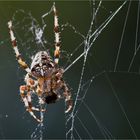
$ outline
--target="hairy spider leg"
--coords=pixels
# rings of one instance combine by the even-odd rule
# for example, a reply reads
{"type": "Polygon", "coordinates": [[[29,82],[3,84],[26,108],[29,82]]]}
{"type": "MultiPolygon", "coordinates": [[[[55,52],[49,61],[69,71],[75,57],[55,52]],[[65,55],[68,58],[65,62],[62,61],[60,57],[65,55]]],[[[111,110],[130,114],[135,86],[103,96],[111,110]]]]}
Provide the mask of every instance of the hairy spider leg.
{"type": "Polygon", "coordinates": [[[14,35],[12,23],[12,21],[9,21],[8,24],[9,31],[12,44],[14,50],[16,55],[17,60],[20,66],[28,73],[30,73],[30,69],[26,63],[22,58],[20,53],[19,52],[17,45],[17,43],[16,39],[14,35]]]}
{"type": "Polygon", "coordinates": [[[35,85],[35,81],[27,76],[25,77],[25,81],[27,85],[24,85],[20,86],[20,94],[23,102],[24,102],[26,109],[27,107],[26,111],[28,111],[33,118],[39,122],[42,122],[43,120],[37,118],[33,111],[45,112],[46,110],[45,109],[41,109],[40,111],[40,109],[33,106],[32,105],[31,92],[35,92],[32,90],[34,90],[36,83],[35,85]]]}
{"type": "Polygon", "coordinates": [[[54,61],[57,65],[58,64],[60,55],[60,34],[58,20],[58,13],[55,6],[55,2],[53,6],[54,18],[54,27],[55,41],[55,46],[54,57],[54,61]]]}
{"type": "Polygon", "coordinates": [[[43,122],[41,120],[37,118],[32,110],[34,110],[39,111],[39,110],[33,107],[32,108],[31,99],[31,95],[29,90],[28,93],[27,90],[29,88],[25,85],[21,85],[23,86],[20,86],[20,94],[22,99],[24,103],[26,108],[27,108],[26,111],[28,111],[33,118],[39,122],[43,122]],[[25,93],[27,92],[27,94],[25,93]]]}
{"type": "Polygon", "coordinates": [[[72,103],[73,105],[71,98],[71,94],[66,84],[64,82],[64,87],[65,91],[64,91],[63,95],[65,99],[66,107],[67,105],[67,110],[65,110],[65,113],[68,113],[72,108],[72,103]]]}

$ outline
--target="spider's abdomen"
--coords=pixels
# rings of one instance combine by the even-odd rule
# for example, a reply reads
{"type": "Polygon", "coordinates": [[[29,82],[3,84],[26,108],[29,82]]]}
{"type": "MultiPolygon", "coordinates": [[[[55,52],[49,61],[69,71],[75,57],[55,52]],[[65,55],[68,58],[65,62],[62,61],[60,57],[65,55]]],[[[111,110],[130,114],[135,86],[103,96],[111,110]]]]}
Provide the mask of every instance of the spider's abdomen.
{"type": "Polygon", "coordinates": [[[49,55],[46,51],[41,51],[37,53],[33,59],[32,63],[31,64],[31,71],[33,75],[34,76],[38,78],[41,77],[47,77],[45,78],[51,77],[52,74],[55,70],[55,66],[52,60],[49,55]]]}

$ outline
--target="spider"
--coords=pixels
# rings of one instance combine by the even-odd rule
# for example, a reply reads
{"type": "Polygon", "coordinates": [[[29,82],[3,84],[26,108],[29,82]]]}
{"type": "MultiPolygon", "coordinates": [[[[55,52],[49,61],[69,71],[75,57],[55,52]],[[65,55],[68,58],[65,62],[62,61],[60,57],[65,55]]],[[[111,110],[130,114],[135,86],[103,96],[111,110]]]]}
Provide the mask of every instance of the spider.
{"type": "Polygon", "coordinates": [[[60,34],[59,30],[58,17],[55,5],[53,5],[54,21],[54,26],[55,42],[54,61],[51,57],[47,51],[40,51],[36,53],[32,61],[30,68],[29,67],[23,59],[18,49],[17,44],[16,38],[15,38],[13,30],[12,21],[8,21],[8,26],[10,35],[12,46],[15,52],[17,60],[19,64],[27,73],[24,80],[26,84],[20,86],[20,94],[22,101],[23,101],[26,108],[26,112],[27,110],[33,118],[39,122],[42,122],[43,120],[35,115],[35,111],[44,112],[47,110],[45,109],[34,107],[32,101],[33,94],[36,94],[38,98],[39,104],[41,105],[53,103],[62,98],[64,97],[67,108],[64,113],[68,113],[72,108],[72,103],[71,94],[69,89],[63,78],[64,69],[60,68],[58,64],[60,55],[60,34]]]}

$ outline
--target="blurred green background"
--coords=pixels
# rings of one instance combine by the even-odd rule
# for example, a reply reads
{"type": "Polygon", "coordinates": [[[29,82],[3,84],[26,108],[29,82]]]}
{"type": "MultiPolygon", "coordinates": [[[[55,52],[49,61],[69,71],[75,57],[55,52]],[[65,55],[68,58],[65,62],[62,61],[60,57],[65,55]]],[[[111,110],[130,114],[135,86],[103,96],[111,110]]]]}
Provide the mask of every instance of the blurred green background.
{"type": "MultiPolygon", "coordinates": [[[[138,1],[133,1],[131,4],[123,39],[117,67],[115,71],[114,70],[115,63],[121,37],[123,30],[129,4],[129,0],[124,6],[107,26],[99,36],[93,45],[88,54],[79,98],[87,91],[84,101],[88,106],[94,115],[94,118],[83,103],[78,111],[78,116],[92,137],[93,138],[119,138],[124,139],[140,137],[140,119],[139,103],[140,94],[139,58],[140,56],[138,51],[135,57],[134,62],[129,72],[128,69],[134,53],[136,38],[136,27],[138,36],[137,43],[137,47],[140,42],[139,25],[137,29],[138,1]],[[96,75],[90,86],[87,86],[94,75],[96,75]],[[100,127],[96,124],[98,119],[100,127]]],[[[41,16],[48,12],[53,4],[53,1],[0,1],[0,73],[1,77],[0,86],[0,139],[29,139],[32,133],[37,126],[37,122],[26,112],[23,104],[20,99],[19,92],[19,86],[24,84],[24,78],[25,72],[19,68],[12,49],[7,26],[7,22],[13,18],[14,26],[19,48],[24,57],[30,65],[31,60],[31,56],[41,49],[49,50],[52,56],[54,50],[53,43],[54,38],[53,29],[53,13],[49,14],[44,20],[47,26],[46,27],[43,35],[45,40],[47,39],[48,43],[45,43],[45,48],[36,43],[32,34],[28,32],[29,12],[37,21],[38,25],[42,26],[42,21],[41,16]],[[24,18],[28,18],[25,22],[21,22],[24,18]],[[25,12],[20,12],[22,8],[25,12]]],[[[70,23],[72,25],[82,34],[86,36],[91,22],[91,7],[92,2],[88,1],[56,1],[56,6],[59,12],[59,20],[60,26],[66,23],[70,23]]],[[[45,116],[43,135],[44,138],[56,139],[61,138],[65,139],[65,134],[68,129],[65,128],[64,101],[62,100],[55,104],[47,106],[47,112],[45,116]]],[[[60,66],[65,68],[84,51],[83,44],[74,54],[73,52],[84,39],[78,35],[70,27],[66,27],[61,31],[62,49],[60,66]],[[69,54],[73,54],[72,58],[69,54]]],[[[83,57],[73,65],[64,75],[65,81],[69,84],[73,97],[73,101],[75,98],[75,93],[77,92],[82,68],[83,66],[83,57]]],[[[95,20],[93,30],[94,32],[107,18],[107,17],[121,5],[124,1],[103,1],[95,20]]],[[[90,139],[89,135],[76,117],[74,125],[82,138],[90,139]]],[[[95,8],[96,8],[100,1],[95,1],[95,8]]],[[[74,132],[75,138],[80,138],[75,134],[74,132]]]]}

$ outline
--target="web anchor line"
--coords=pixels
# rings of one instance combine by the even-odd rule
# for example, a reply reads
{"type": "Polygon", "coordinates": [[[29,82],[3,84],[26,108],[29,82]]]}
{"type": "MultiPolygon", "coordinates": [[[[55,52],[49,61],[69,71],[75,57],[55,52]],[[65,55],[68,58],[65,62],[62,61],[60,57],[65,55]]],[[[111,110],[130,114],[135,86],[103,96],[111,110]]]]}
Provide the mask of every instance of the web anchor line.
{"type": "MultiPolygon", "coordinates": [[[[93,24],[94,19],[95,19],[94,15],[93,13],[92,21],[90,26],[89,31],[87,35],[85,40],[83,41],[85,42],[83,54],[82,52],[69,66],[65,68],[65,72],[69,69],[80,59],[84,56],[83,64],[81,72],[80,79],[77,92],[76,91],[76,95],[74,103],[73,109],[71,113],[71,118],[68,119],[71,120],[71,127],[68,131],[68,133],[66,133],[66,138],[68,138],[68,134],[70,134],[70,139],[73,139],[74,138],[74,134],[75,118],[75,111],[77,107],[77,103],[79,95],[81,90],[81,86],[84,74],[85,74],[85,69],[88,53],[90,49],[93,45],[93,44],[95,41],[106,27],[112,20],[122,8],[126,3],[128,1],[124,1],[122,5],[118,7],[116,11],[111,14],[93,33],[91,31],[93,24]]],[[[108,133],[104,128],[100,127],[100,129],[104,137],[106,138],[106,134],[108,136],[111,134],[108,134],[108,133]]],[[[99,7],[101,4],[101,0],[99,3],[99,7]]],[[[96,11],[95,13],[97,13],[96,11]]],[[[94,4],[94,1],[93,2],[94,4]]]]}

